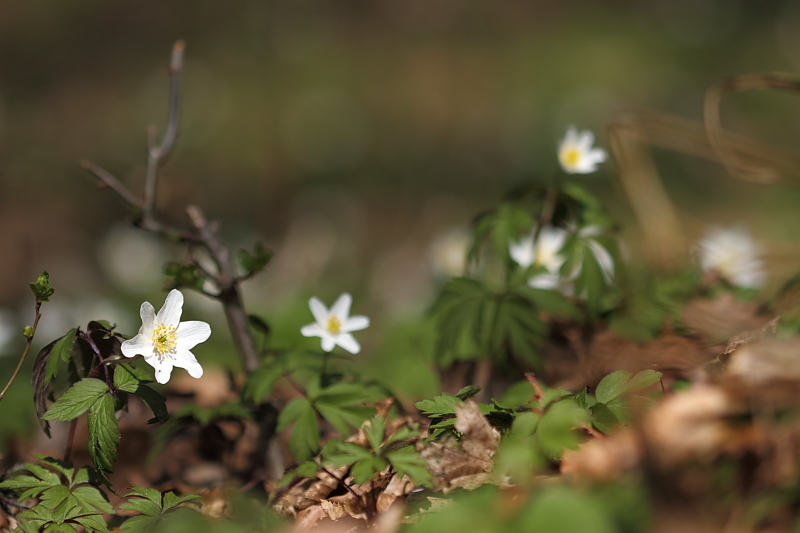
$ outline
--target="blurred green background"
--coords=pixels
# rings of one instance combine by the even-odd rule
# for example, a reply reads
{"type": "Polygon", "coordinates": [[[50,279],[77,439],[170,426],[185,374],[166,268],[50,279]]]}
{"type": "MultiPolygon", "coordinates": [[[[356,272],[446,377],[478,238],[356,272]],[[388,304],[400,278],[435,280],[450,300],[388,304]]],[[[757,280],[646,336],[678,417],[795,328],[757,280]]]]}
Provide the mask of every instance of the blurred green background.
{"type": "MultiPolygon", "coordinates": [[[[185,204],[199,204],[235,247],[250,247],[258,238],[277,253],[265,274],[245,285],[247,305],[272,323],[277,346],[318,346],[318,339],[302,339],[298,328],[312,320],[306,301],[314,293],[329,304],[344,290],[354,294],[353,313],[371,316],[373,327],[357,335],[363,346],[360,371],[390,380],[406,398],[436,393],[437,382],[430,365],[431,333],[423,314],[441,280],[458,273],[471,216],[495,204],[509,187],[530,181],[547,184],[556,170],[555,146],[568,125],[594,129],[605,148],[604,124],[627,106],[646,106],[700,119],[704,89],[726,75],[796,69],[800,66],[800,3],[732,0],[486,1],[463,0],[121,1],[72,0],[68,2],[0,2],[0,306],[2,374],[9,375],[23,346],[20,327],[33,321],[28,282],[47,269],[57,291],[44,316],[35,349],[89,319],[107,318],[131,335],[137,331],[140,301],[164,302],[162,263],[182,258],[182,251],[128,227],[126,207],[111,191],[100,191],[78,162],[87,157],[112,172],[138,194],[143,182],[146,126],[164,124],[168,83],[165,69],[175,40],[186,40],[182,130],[176,150],[161,174],[158,207],[166,219],[186,225],[185,204]]],[[[718,165],[655,151],[667,187],[681,211],[703,222],[747,221],[780,250],[791,250],[797,239],[791,225],[800,196],[793,187],[759,187],[733,183],[718,165]]],[[[761,92],[726,99],[723,112],[726,125],[789,149],[800,136],[800,100],[791,94],[761,92]]],[[[225,365],[234,360],[219,307],[199,296],[189,299],[184,317],[210,321],[216,335],[195,351],[201,363],[225,365]]],[[[609,201],[622,222],[633,220],[617,185],[612,163],[582,181],[609,201]]],[[[24,376],[11,390],[22,401],[4,402],[6,420],[30,420],[29,379],[24,376]]]]}

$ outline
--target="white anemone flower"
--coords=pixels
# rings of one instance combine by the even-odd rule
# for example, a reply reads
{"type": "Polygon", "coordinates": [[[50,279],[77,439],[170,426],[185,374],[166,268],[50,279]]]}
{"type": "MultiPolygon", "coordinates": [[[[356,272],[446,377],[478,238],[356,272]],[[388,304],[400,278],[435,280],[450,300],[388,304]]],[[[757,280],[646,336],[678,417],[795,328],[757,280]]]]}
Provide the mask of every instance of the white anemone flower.
{"type": "Polygon", "coordinates": [[[360,315],[349,317],[352,298],[349,293],[342,293],[329,310],[316,296],[309,299],[309,306],[316,322],[301,327],[301,334],[306,337],[312,337],[317,336],[321,338],[321,346],[324,351],[329,352],[337,345],[353,354],[359,353],[361,348],[351,332],[362,330],[368,327],[370,322],[368,317],[360,315]]]}
{"type": "Polygon", "coordinates": [[[762,250],[753,240],[744,228],[738,227],[725,229],[716,227],[708,230],[705,236],[698,244],[699,259],[702,269],[707,272],[714,272],[732,284],[744,288],[761,288],[766,280],[766,274],[764,270],[764,262],[761,258],[762,250]]]}
{"type": "Polygon", "coordinates": [[[168,382],[173,367],[184,368],[194,378],[200,378],[203,374],[203,369],[190,350],[198,344],[207,340],[212,332],[209,324],[201,321],[180,322],[184,297],[180,291],[174,289],[168,294],[163,306],[156,314],[153,306],[148,301],[142,304],[140,310],[142,324],[137,335],[131,339],[123,342],[121,346],[122,353],[127,357],[142,355],[147,363],[154,367],[157,382],[163,384],[168,382]]]}
{"type": "Polygon", "coordinates": [[[562,228],[552,226],[543,226],[536,237],[534,232],[515,243],[509,243],[509,252],[512,259],[523,268],[527,268],[533,265],[543,266],[547,271],[528,278],[528,283],[531,287],[545,289],[554,289],[558,287],[560,278],[559,271],[566,259],[559,254],[569,233],[562,228]]]}
{"type": "Polygon", "coordinates": [[[594,136],[592,132],[588,130],[578,132],[574,126],[570,126],[567,131],[564,137],[560,142],[558,148],[558,157],[560,165],[565,172],[572,174],[585,174],[597,171],[597,165],[605,161],[607,157],[606,151],[600,148],[592,148],[594,141],[594,136]]]}

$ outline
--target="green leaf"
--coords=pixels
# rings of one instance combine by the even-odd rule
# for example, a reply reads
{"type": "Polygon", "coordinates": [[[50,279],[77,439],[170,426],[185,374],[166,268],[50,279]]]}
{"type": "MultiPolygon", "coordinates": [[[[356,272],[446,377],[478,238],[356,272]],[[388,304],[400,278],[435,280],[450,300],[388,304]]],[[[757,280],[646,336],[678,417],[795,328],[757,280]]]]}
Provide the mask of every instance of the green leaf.
{"type": "Polygon", "coordinates": [[[597,403],[590,409],[593,417],[593,425],[599,430],[604,433],[608,433],[620,424],[620,420],[609,407],[602,403],[597,403]]]}
{"type": "Polygon", "coordinates": [[[380,457],[371,456],[355,463],[350,470],[351,475],[355,478],[356,483],[361,484],[365,483],[373,478],[376,473],[382,471],[387,465],[386,460],[380,457]]]}
{"type": "Polygon", "coordinates": [[[410,446],[397,450],[387,453],[386,456],[392,466],[401,476],[405,475],[409,475],[415,483],[433,487],[431,475],[427,468],[427,461],[410,446]]]}
{"type": "Polygon", "coordinates": [[[279,365],[271,364],[267,364],[259,367],[249,375],[242,390],[242,394],[244,398],[254,402],[260,402],[271,395],[273,389],[278,380],[284,375],[284,369],[279,365]]]}
{"type": "Polygon", "coordinates": [[[481,391],[481,387],[476,386],[472,385],[465,386],[456,393],[456,397],[464,401],[477,395],[481,391]]]}
{"type": "Polygon", "coordinates": [[[564,399],[553,404],[542,416],[537,425],[536,434],[544,452],[554,457],[558,457],[564,449],[575,449],[583,438],[576,430],[580,428],[582,422],[589,423],[588,413],[571,399],[564,399]]]}
{"type": "Polygon", "coordinates": [[[385,427],[386,426],[384,417],[380,416],[376,416],[369,423],[362,426],[364,432],[373,451],[378,452],[379,451],[384,437],[385,427]]]}
{"type": "Polygon", "coordinates": [[[169,414],[166,405],[166,399],[154,390],[141,382],[136,383],[128,383],[119,389],[133,394],[140,398],[150,409],[154,413],[154,418],[148,421],[148,423],[165,423],[169,418],[169,414]]]}
{"type": "Polygon", "coordinates": [[[490,347],[496,353],[501,352],[505,346],[509,348],[512,356],[519,361],[532,365],[537,368],[541,366],[539,349],[544,339],[546,327],[540,318],[538,312],[527,300],[512,294],[504,298],[497,307],[495,320],[492,328],[491,337],[493,341],[490,347]]]}
{"type": "Polygon", "coordinates": [[[179,510],[177,508],[180,504],[193,502],[201,497],[196,495],[191,495],[180,497],[171,492],[166,493],[163,495],[154,489],[147,489],[140,487],[133,487],[133,492],[126,495],[130,502],[120,506],[121,510],[135,511],[143,514],[127,519],[120,527],[120,531],[127,533],[145,533],[149,531],[161,520],[166,516],[178,516],[173,513],[179,510]]]}
{"type": "Polygon", "coordinates": [[[91,406],[88,416],[88,428],[90,440],[89,447],[89,454],[97,468],[106,472],[113,472],[112,463],[116,461],[117,455],[117,448],[120,438],[119,427],[114,410],[114,398],[110,395],[104,395],[91,406]]]}
{"type": "Polygon", "coordinates": [[[273,251],[265,248],[262,243],[256,243],[252,252],[241,248],[238,254],[238,261],[244,272],[251,275],[261,272],[268,264],[274,255],[273,251]]]}
{"type": "Polygon", "coordinates": [[[143,371],[126,363],[120,363],[115,365],[114,366],[114,387],[120,389],[126,386],[143,382],[145,383],[152,382],[147,374],[143,371]]]}
{"type": "Polygon", "coordinates": [[[447,415],[455,415],[455,406],[464,403],[457,397],[447,393],[444,393],[433,398],[420,401],[414,405],[423,414],[431,418],[447,415]]]}
{"type": "Polygon", "coordinates": [[[60,362],[68,362],[73,348],[76,334],[78,329],[73,327],[68,333],[59,339],[53,344],[47,360],[45,379],[45,385],[49,385],[52,379],[57,376],[58,368],[60,362]]]}
{"type": "Polygon", "coordinates": [[[93,378],[85,378],[76,383],[53,404],[50,407],[42,418],[48,420],[69,421],[80,416],[89,409],[92,404],[100,397],[108,392],[108,387],[103,381],[93,378]]]}
{"type": "Polygon", "coordinates": [[[37,301],[42,302],[48,302],[50,297],[56,291],[50,285],[48,272],[44,270],[38,277],[36,281],[29,283],[29,285],[34,294],[37,301]]]}
{"type": "Polygon", "coordinates": [[[645,370],[634,375],[624,370],[620,370],[612,373],[604,377],[599,383],[595,392],[595,396],[598,402],[608,405],[612,401],[625,395],[633,393],[643,389],[657,382],[661,379],[661,373],[651,370],[645,370]]]}
{"type": "Polygon", "coordinates": [[[284,431],[290,424],[294,423],[290,439],[289,447],[297,462],[304,461],[316,454],[319,449],[319,429],[316,412],[310,401],[304,398],[298,398],[289,402],[281,412],[278,418],[278,424],[277,431],[284,431]]]}

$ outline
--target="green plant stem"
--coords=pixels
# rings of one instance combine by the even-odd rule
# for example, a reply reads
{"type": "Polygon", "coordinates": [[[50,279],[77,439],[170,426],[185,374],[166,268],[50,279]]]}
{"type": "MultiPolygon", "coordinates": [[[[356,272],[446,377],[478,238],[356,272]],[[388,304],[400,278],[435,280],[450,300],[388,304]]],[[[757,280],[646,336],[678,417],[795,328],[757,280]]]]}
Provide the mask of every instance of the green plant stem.
{"type": "Polygon", "coordinates": [[[557,171],[547,192],[541,214],[539,220],[539,228],[537,228],[537,236],[541,227],[549,224],[552,220],[556,205],[559,191],[561,186],[561,172],[557,171]]]}
{"type": "Polygon", "coordinates": [[[0,400],[2,400],[11,385],[18,375],[31,346],[41,316],[40,309],[42,302],[37,300],[35,310],[35,319],[32,328],[32,332],[26,343],[24,350],[15,370],[8,382],[0,393],[0,400]]]}

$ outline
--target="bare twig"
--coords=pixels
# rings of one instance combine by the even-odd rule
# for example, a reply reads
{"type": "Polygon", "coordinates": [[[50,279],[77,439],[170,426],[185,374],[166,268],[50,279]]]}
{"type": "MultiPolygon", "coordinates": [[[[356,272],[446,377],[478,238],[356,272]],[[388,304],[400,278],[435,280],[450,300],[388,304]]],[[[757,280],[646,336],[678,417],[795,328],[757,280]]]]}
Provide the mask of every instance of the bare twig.
{"type": "Polygon", "coordinates": [[[178,135],[179,127],[180,93],[180,82],[185,44],[182,40],[174,44],[169,70],[170,80],[170,90],[168,116],[166,129],[161,144],[157,143],[156,126],[150,126],[147,132],[148,156],[143,205],[145,219],[151,218],[155,207],[157,176],[159,167],[165,163],[171,152],[178,135]]]}
{"type": "Polygon", "coordinates": [[[128,188],[115,177],[101,167],[87,160],[82,160],[81,166],[99,179],[102,185],[109,187],[115,191],[130,207],[141,209],[142,205],[140,199],[133,194],[128,188]]]}
{"type": "Polygon", "coordinates": [[[27,340],[26,344],[20,359],[12,375],[0,394],[0,400],[2,400],[10,387],[18,375],[29,351],[32,344],[39,321],[41,317],[40,308],[42,302],[37,300],[35,307],[35,319],[33,324],[31,333],[27,340]]]}
{"type": "Polygon", "coordinates": [[[219,270],[217,280],[219,287],[219,294],[218,298],[223,304],[226,316],[235,344],[243,359],[243,364],[248,371],[254,370],[259,364],[258,352],[252,337],[249,333],[247,315],[244,310],[241,293],[238,285],[234,267],[229,249],[207,222],[203,213],[198,206],[187,206],[187,212],[194,226],[198,232],[200,239],[213,258],[219,270]]]}
{"type": "Polygon", "coordinates": [[[113,190],[132,207],[142,212],[134,222],[137,227],[160,235],[169,240],[188,243],[190,247],[201,247],[207,250],[216,267],[216,273],[202,266],[197,261],[193,262],[207,278],[215,282],[219,291],[217,295],[203,290],[199,292],[218,300],[222,303],[235,346],[240,355],[243,367],[248,371],[254,370],[259,364],[258,352],[248,328],[248,322],[239,285],[242,279],[236,275],[231,252],[227,245],[218,237],[216,224],[207,222],[201,210],[193,205],[186,208],[193,227],[189,229],[175,227],[164,224],[157,219],[155,214],[156,194],[159,168],[165,163],[173,149],[179,133],[180,83],[185,44],[179,40],[173,47],[169,70],[170,82],[169,105],[167,123],[163,138],[159,144],[155,125],[147,129],[147,143],[148,151],[143,200],[140,200],[112,175],[98,166],[87,161],[83,163],[84,168],[113,190]]]}
{"type": "Polygon", "coordinates": [[[759,184],[771,184],[780,181],[783,176],[781,171],[774,163],[758,161],[747,162],[737,155],[733,147],[727,138],[726,132],[722,127],[720,115],[720,105],[723,95],[729,92],[736,92],[770,88],[788,89],[800,92],[800,79],[795,75],[787,73],[775,73],[771,74],[752,74],[734,77],[715,84],[707,90],[704,102],[704,117],[707,135],[710,142],[721,162],[733,176],[743,181],[759,184]]]}

